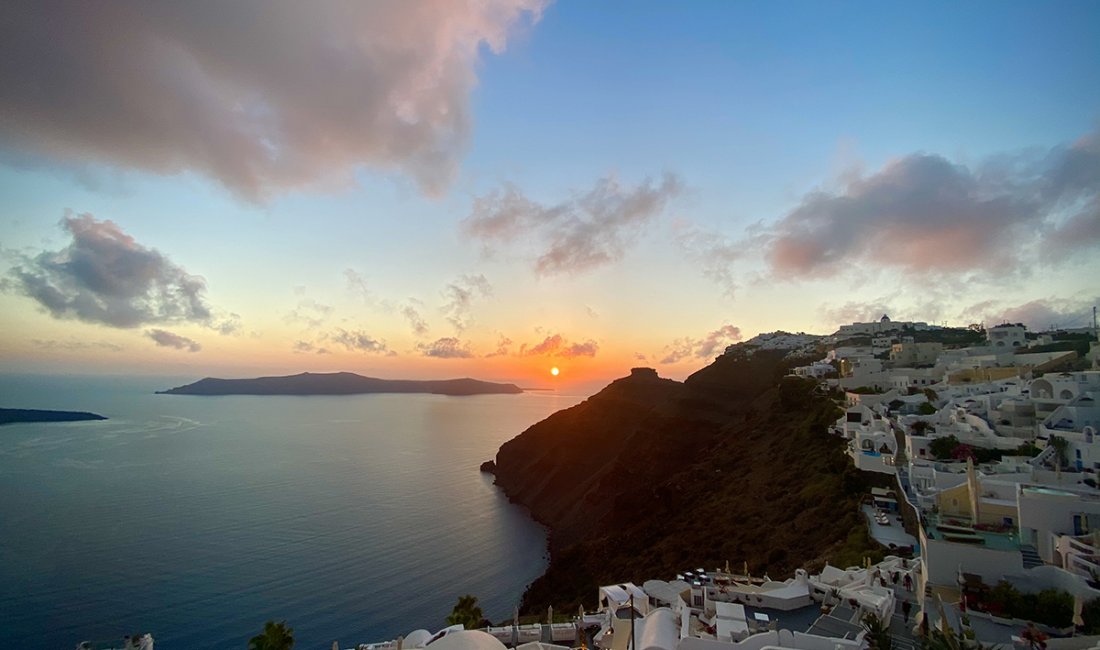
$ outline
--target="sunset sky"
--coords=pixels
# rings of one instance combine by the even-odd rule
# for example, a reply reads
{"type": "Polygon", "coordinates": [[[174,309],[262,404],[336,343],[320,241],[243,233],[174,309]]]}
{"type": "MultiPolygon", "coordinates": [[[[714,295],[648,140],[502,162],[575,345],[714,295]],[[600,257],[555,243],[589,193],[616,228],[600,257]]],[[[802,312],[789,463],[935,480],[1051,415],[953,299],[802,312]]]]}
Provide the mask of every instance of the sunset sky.
{"type": "Polygon", "coordinates": [[[956,325],[1021,321],[1035,329],[1086,326],[1100,297],[1100,2],[543,2],[536,0],[405,0],[389,2],[61,3],[14,2],[0,24],[0,371],[238,376],[345,370],[386,377],[474,377],[540,385],[615,378],[642,364],[679,379],[704,365],[730,343],[776,329],[829,334],[840,324],[882,316],[956,325]]]}

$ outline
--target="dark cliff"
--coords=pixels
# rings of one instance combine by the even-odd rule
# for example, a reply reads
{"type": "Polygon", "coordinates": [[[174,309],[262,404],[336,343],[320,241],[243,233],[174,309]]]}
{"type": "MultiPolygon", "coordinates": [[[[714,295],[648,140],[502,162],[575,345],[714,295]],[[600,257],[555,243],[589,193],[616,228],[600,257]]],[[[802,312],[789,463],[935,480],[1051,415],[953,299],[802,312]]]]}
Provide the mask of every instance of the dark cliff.
{"type": "Polygon", "coordinates": [[[752,572],[778,578],[801,566],[822,564],[826,556],[843,564],[860,562],[864,553],[879,554],[867,536],[857,507],[867,482],[845,457],[844,442],[825,433],[839,411],[829,398],[817,393],[814,382],[784,376],[790,364],[778,353],[759,351],[750,357],[727,354],[682,383],[660,378],[650,369],[637,369],[580,404],[549,416],[500,448],[496,458],[496,482],[511,499],[529,508],[534,517],[551,528],[551,563],[546,573],[529,587],[523,602],[524,611],[592,604],[598,584],[671,577],[679,571],[747,561],[752,572]]]}

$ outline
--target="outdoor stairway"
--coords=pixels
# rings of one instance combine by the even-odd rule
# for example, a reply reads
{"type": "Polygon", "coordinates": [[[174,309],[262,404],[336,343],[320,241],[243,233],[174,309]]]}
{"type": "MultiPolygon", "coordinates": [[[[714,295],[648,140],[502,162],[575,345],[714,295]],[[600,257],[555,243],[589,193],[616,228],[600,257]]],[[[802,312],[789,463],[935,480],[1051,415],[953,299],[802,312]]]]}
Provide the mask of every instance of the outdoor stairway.
{"type": "Polygon", "coordinates": [[[1020,545],[1020,551],[1023,562],[1023,567],[1027,569],[1042,565],[1044,564],[1035,547],[1028,545],[1020,545]]]}
{"type": "Polygon", "coordinates": [[[899,613],[895,613],[892,618],[889,626],[892,642],[892,648],[896,650],[918,650],[919,646],[919,642],[914,638],[910,626],[914,624],[914,620],[912,617],[907,624],[904,620],[903,615],[899,613]]]}

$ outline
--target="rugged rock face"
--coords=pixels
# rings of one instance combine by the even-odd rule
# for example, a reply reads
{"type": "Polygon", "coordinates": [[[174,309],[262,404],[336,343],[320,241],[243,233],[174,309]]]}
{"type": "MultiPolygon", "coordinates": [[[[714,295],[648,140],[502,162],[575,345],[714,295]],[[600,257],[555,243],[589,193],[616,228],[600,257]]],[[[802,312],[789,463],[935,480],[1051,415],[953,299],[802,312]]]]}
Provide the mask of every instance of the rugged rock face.
{"type": "Polygon", "coordinates": [[[535,518],[551,528],[551,563],[547,573],[529,587],[522,607],[528,611],[593,604],[598,584],[674,576],[677,571],[748,561],[750,570],[777,578],[828,555],[834,562],[859,563],[872,546],[857,509],[866,483],[843,454],[843,442],[825,433],[839,412],[829,399],[814,392],[814,383],[784,376],[789,365],[776,353],[758,351],[751,357],[729,353],[682,383],[660,378],[652,369],[636,369],[580,404],[552,415],[502,446],[496,457],[496,482],[511,499],[528,507],[535,518]]]}

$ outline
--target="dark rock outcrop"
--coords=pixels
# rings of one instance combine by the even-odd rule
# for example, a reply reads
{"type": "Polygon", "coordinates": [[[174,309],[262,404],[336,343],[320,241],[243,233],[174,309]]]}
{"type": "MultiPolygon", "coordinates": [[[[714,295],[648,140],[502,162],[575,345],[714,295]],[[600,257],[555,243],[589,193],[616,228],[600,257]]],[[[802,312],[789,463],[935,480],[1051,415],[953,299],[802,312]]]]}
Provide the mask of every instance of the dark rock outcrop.
{"type": "Polygon", "coordinates": [[[94,413],[86,412],[22,409],[14,409],[0,408],[0,424],[43,422],[63,422],[105,420],[109,418],[94,413]]]}
{"type": "Polygon", "coordinates": [[[190,384],[158,392],[158,394],[213,395],[341,395],[383,393],[424,393],[460,396],[483,394],[518,394],[524,391],[513,384],[492,383],[468,378],[444,380],[391,380],[363,376],[353,373],[341,372],[337,373],[305,373],[289,376],[265,377],[250,379],[228,379],[206,378],[190,384]]]}
{"type": "Polygon", "coordinates": [[[551,604],[565,612],[581,603],[591,607],[598,585],[675,576],[678,571],[747,561],[752,572],[778,578],[806,564],[820,564],[827,555],[835,561],[857,563],[873,549],[857,509],[866,482],[845,457],[843,442],[825,432],[839,412],[832,401],[814,391],[815,383],[784,375],[791,364],[778,352],[758,351],[752,355],[726,354],[682,383],[660,378],[652,369],[636,369],[578,405],[551,415],[501,447],[496,458],[496,484],[513,500],[529,508],[533,516],[551,529],[551,563],[546,573],[529,587],[522,606],[528,612],[540,611],[551,604]]]}

